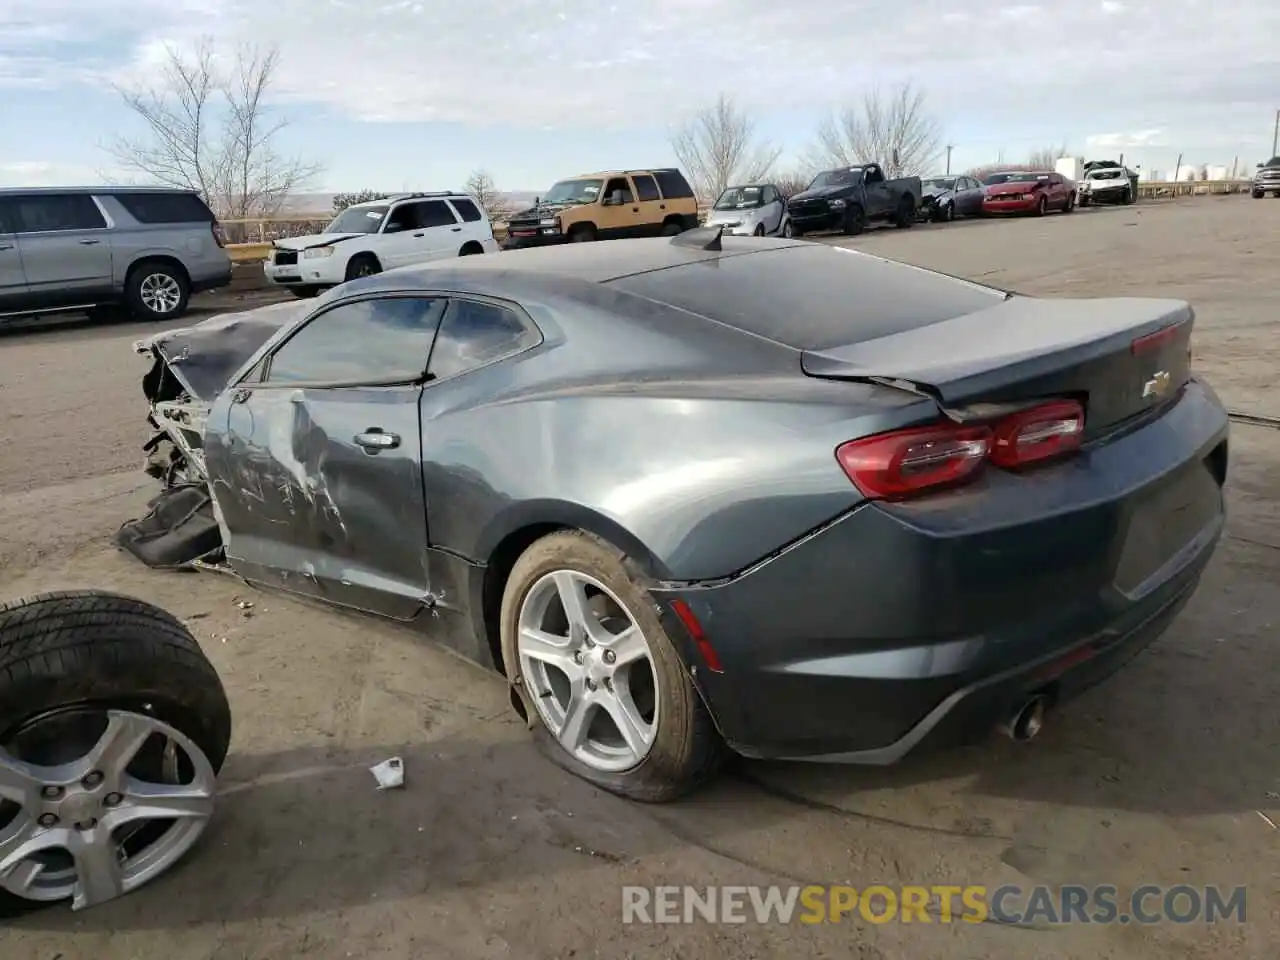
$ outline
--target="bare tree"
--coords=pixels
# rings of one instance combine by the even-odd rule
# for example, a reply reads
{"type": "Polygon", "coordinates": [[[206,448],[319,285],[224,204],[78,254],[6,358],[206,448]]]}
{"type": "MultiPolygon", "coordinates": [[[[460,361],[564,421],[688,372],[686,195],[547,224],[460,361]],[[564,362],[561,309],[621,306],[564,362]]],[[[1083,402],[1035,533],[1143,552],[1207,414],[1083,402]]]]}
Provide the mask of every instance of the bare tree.
{"type": "Polygon", "coordinates": [[[790,197],[804,191],[813,180],[813,176],[803,170],[791,170],[786,172],[774,175],[773,180],[783,196],[790,197]]]}
{"type": "Polygon", "coordinates": [[[304,187],[321,170],[320,166],[280,155],[275,145],[288,120],[273,117],[266,101],[279,64],[279,50],[239,47],[228,71],[221,69],[211,41],[206,38],[189,54],[167,45],[156,85],[138,91],[116,87],[126,105],[146,125],[147,133],[138,139],[118,138],[107,148],[122,168],[145,179],[198,191],[222,218],[235,219],[277,214],[286,196],[304,187]]]}
{"type": "Polygon", "coordinates": [[[756,137],[755,122],[745,111],[739,110],[730,97],[722,93],[714,104],[702,110],[670,135],[670,145],[699,197],[706,200],[714,200],[728,185],[765,180],[781,155],[781,149],[756,137]]]}
{"type": "Polygon", "coordinates": [[[880,164],[888,177],[925,174],[941,152],[941,125],[928,111],[925,93],[906,82],[886,96],[876,89],[868,93],[859,107],[848,107],[830,116],[820,124],[810,158],[812,166],[828,168],[875,162],[880,164]]]}
{"type": "Polygon", "coordinates": [[[1049,147],[1032,151],[1028,159],[1028,165],[1033,169],[1043,169],[1052,170],[1058,160],[1069,155],[1065,143],[1059,147],[1049,147]]]}
{"type": "Polygon", "coordinates": [[[481,169],[472,172],[464,185],[467,193],[475,197],[482,207],[492,219],[501,219],[509,212],[506,199],[497,188],[494,179],[488,171],[481,169]]]}

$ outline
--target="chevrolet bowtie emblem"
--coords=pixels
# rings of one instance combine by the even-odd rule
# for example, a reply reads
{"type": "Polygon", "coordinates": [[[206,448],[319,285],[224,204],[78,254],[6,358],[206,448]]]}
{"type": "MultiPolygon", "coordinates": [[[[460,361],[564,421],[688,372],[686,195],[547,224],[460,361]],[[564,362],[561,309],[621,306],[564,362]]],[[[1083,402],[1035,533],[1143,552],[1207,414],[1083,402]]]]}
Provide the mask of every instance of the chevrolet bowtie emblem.
{"type": "Polygon", "coordinates": [[[1171,382],[1170,374],[1166,371],[1158,371],[1150,379],[1143,384],[1142,398],[1161,398],[1168,392],[1171,382]]]}

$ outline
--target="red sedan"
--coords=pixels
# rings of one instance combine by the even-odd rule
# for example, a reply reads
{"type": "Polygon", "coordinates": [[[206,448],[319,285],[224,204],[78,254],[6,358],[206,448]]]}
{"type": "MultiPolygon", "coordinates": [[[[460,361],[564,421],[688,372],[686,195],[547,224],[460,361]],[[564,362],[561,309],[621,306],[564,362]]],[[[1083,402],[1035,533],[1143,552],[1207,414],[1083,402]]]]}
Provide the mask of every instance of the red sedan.
{"type": "Polygon", "coordinates": [[[1055,172],[1021,171],[992,173],[984,179],[983,215],[1016,214],[1031,214],[1042,216],[1052,209],[1068,214],[1075,208],[1077,196],[1074,182],[1055,172]]]}

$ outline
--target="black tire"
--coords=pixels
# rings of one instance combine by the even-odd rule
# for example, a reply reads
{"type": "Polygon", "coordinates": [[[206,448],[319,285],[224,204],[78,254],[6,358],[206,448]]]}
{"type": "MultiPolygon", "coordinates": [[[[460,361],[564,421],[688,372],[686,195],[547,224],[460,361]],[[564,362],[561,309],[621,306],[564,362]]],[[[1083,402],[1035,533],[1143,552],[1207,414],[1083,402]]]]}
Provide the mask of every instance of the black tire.
{"type": "Polygon", "coordinates": [[[866,220],[863,208],[857,204],[851,204],[846,209],[842,230],[846,236],[855,236],[860,234],[866,229],[866,220]]]}
{"type": "Polygon", "coordinates": [[[376,256],[370,253],[361,253],[351,258],[346,267],[344,280],[348,282],[363,277],[372,276],[382,272],[382,267],[376,256]]]}
{"type": "Polygon", "coordinates": [[[1042,195],[1038,200],[1035,211],[1035,216],[1042,217],[1046,215],[1047,211],[1047,197],[1042,195]]]}
{"type": "Polygon", "coordinates": [[[794,238],[796,234],[789,218],[783,225],[779,233],[780,236],[787,239],[794,238]]]}
{"type": "Polygon", "coordinates": [[[463,245],[459,252],[459,256],[463,256],[480,255],[484,253],[483,247],[478,243],[474,241],[470,241],[463,245]]]}
{"type": "Polygon", "coordinates": [[[1123,205],[1129,205],[1135,202],[1136,198],[1135,192],[1131,185],[1126,187],[1126,188],[1121,201],[1123,205]]]}
{"type": "Polygon", "coordinates": [[[532,544],[514,565],[504,590],[500,623],[503,662],[507,677],[521,698],[537,746],[553,763],[607,791],[640,802],[661,803],[679,798],[715,774],[728,753],[705,706],[694,687],[674,643],[667,634],[657,614],[657,604],[645,586],[645,579],[626,554],[599,538],[581,531],[562,531],[548,535],[532,544]],[[649,641],[659,689],[658,726],[651,749],[638,766],[620,773],[598,771],[569,754],[545,727],[526,692],[516,647],[518,618],[522,604],[531,587],[548,572],[564,569],[578,570],[600,580],[624,602],[634,620],[649,641]]]}
{"type": "Polygon", "coordinates": [[[307,286],[291,286],[287,288],[294,297],[301,299],[308,299],[316,297],[321,292],[322,288],[318,286],[309,285],[307,286]]]}
{"type": "Polygon", "coordinates": [[[663,226],[661,233],[662,236],[670,237],[680,235],[683,231],[683,227],[678,221],[668,221],[663,226]]]}
{"type": "Polygon", "coordinates": [[[1091,203],[1090,199],[1086,197],[1082,197],[1079,201],[1079,206],[1083,208],[1084,207],[1088,207],[1091,203]]]}
{"type": "Polygon", "coordinates": [[[757,226],[753,232],[753,236],[758,237],[764,237],[766,233],[765,229],[762,223],[757,226]]]}
{"type": "Polygon", "coordinates": [[[131,314],[142,320],[160,322],[178,318],[186,312],[190,296],[190,282],[184,270],[169,263],[153,260],[144,260],[133,266],[128,273],[125,284],[125,302],[131,314]],[[176,291],[176,301],[171,300],[172,306],[161,310],[156,305],[157,301],[156,291],[161,289],[170,292],[176,291]]]}
{"type": "Polygon", "coordinates": [[[1069,196],[1065,204],[1062,212],[1068,214],[1072,213],[1076,205],[1076,195],[1073,191],[1069,196]]]}
{"type": "Polygon", "coordinates": [[[914,202],[910,196],[904,196],[900,201],[895,214],[894,223],[895,227],[899,229],[906,229],[911,228],[914,224],[916,219],[914,202]]]}
{"type": "Polygon", "coordinates": [[[569,242],[594,242],[597,238],[597,231],[593,224],[582,224],[571,228],[568,235],[569,242]]]}
{"type": "MultiPolygon", "coordinates": [[[[1265,195],[1263,191],[1255,191],[1250,192],[1253,199],[1263,199],[1265,195]]],[[[1275,195],[1280,198],[1280,191],[1275,195]]]]}
{"type": "MultiPolygon", "coordinates": [[[[29,721],[56,711],[127,710],[155,717],[186,735],[206,755],[216,774],[221,768],[229,747],[232,723],[228,702],[219,677],[186,627],[166,611],[138,599],[100,591],[64,591],[37,595],[0,605],[0,745],[9,748],[29,721]]],[[[0,890],[0,916],[14,916],[47,905],[0,890]]],[[[0,828],[11,817],[0,800],[0,828]]]]}

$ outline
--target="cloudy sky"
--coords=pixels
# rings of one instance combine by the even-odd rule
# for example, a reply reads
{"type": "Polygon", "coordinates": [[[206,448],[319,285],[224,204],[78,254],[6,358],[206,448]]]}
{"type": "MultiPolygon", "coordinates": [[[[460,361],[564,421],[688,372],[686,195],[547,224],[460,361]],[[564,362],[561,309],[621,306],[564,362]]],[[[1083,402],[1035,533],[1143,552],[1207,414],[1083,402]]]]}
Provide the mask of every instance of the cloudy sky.
{"type": "Polygon", "coordinates": [[[1188,163],[1255,163],[1270,154],[1274,113],[1280,106],[1280,4],[1270,0],[1212,4],[1198,0],[1075,0],[1045,4],[925,0],[649,0],[642,3],[576,0],[0,0],[0,185],[95,181],[112,171],[103,143],[138,128],[111,84],[146,81],[165,44],[188,45],[207,34],[225,51],[241,40],[278,45],[282,58],[275,86],[275,108],[291,119],[285,148],[325,166],[315,190],[456,188],[475,167],[488,167],[502,189],[537,191],[561,176],[588,169],[673,163],[667,135],[672,125],[725,91],[756,116],[761,133],[785,148],[784,163],[802,156],[823,113],[860,99],[866,90],[911,81],[925,92],[953,147],[952,168],[1024,157],[1031,150],[1065,142],[1073,153],[1114,156],[1167,172],[1181,150],[1188,163]]]}

